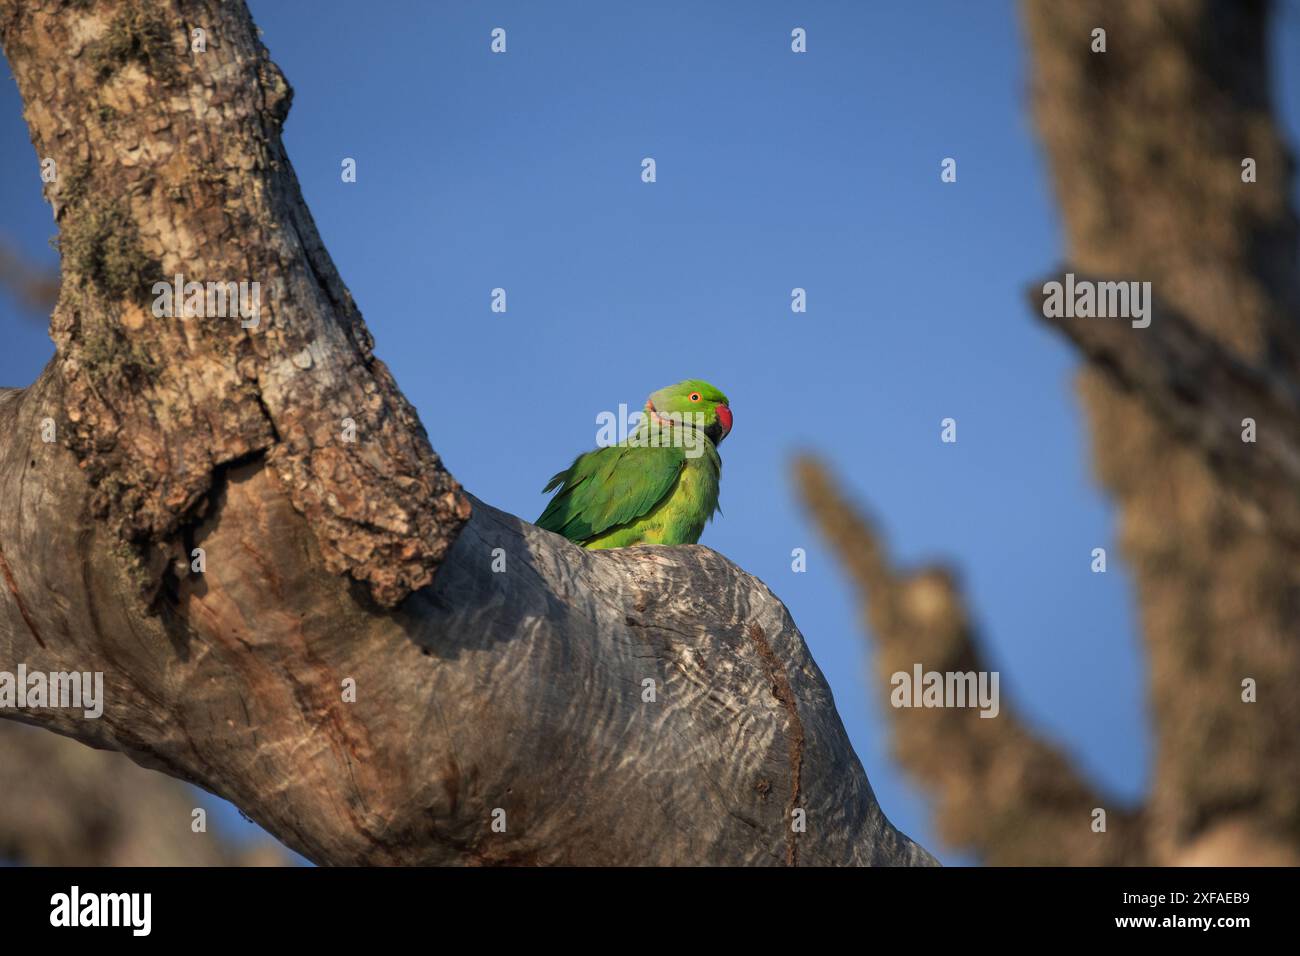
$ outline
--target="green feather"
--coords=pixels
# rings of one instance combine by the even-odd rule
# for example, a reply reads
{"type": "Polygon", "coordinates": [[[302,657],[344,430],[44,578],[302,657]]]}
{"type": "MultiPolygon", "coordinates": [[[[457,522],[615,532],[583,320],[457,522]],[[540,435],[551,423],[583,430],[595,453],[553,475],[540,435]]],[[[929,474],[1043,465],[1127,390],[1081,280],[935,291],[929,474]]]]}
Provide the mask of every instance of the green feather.
{"type": "Polygon", "coordinates": [[[563,535],[575,541],[584,541],[647,514],[673,487],[686,461],[684,450],[680,448],[613,446],[599,449],[579,456],[569,469],[554,476],[544,491],[561,487],[536,523],[540,527],[563,535]]]}

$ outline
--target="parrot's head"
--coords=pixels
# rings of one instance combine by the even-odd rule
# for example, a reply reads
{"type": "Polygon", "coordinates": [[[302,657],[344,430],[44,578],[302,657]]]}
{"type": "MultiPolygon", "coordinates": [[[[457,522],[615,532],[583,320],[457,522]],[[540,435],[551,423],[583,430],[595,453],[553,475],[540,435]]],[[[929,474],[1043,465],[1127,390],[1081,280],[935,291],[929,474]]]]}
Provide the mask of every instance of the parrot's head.
{"type": "Polygon", "coordinates": [[[705,380],[684,380],[653,392],[646,403],[646,412],[657,417],[681,415],[681,421],[689,424],[702,421],[704,434],[718,446],[731,430],[733,418],[726,395],[705,380]]]}

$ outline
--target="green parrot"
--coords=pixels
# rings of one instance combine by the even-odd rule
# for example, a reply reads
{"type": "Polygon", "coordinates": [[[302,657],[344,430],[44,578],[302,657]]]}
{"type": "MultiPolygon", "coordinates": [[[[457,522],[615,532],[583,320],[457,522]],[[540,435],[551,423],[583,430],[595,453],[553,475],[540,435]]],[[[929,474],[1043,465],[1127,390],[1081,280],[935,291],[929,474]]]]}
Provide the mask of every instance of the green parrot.
{"type": "Polygon", "coordinates": [[[559,489],[535,524],[591,549],[615,548],[639,544],[695,544],[718,506],[721,462],[717,447],[731,430],[733,419],[727,396],[706,381],[690,379],[654,392],[645,404],[645,415],[634,433],[617,445],[600,448],[578,456],[570,467],[554,476],[543,490],[544,494],[559,489]]]}

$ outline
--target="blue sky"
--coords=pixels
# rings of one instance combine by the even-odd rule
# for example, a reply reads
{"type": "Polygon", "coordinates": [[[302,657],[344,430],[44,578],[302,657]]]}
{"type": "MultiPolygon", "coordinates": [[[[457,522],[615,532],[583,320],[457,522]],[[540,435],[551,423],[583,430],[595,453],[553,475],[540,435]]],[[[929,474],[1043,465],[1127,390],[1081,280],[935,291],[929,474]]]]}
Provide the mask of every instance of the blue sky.
{"type": "MultiPolygon", "coordinates": [[[[1132,590],[1115,548],[1113,512],[1091,479],[1070,350],[1031,319],[1021,290],[1061,260],[1060,223],[1026,109],[1026,65],[1012,3],[656,3],[320,2],[253,0],[251,7],[272,55],[297,91],[284,139],[323,237],[396,376],[453,474],[481,499],[531,520],[544,508],[543,483],[595,440],[597,415],[685,377],[704,377],[730,394],[736,425],[723,448],[723,514],[701,539],[765,581],[786,602],[832,687],[840,712],[887,815],[949,863],[965,860],[935,839],[924,798],[891,761],[885,712],[889,689],[872,678],[851,590],[793,497],[788,461],[797,449],[818,452],[882,525],[902,562],[942,559],[958,566],[1005,696],[1118,798],[1140,800],[1151,761],[1132,590]],[[1092,548],[1108,548],[1110,573],[1089,573],[1092,548]],[[807,28],[808,53],[790,53],[792,27],[807,28]],[[957,419],[958,443],[941,444],[939,421],[957,419]],[[807,289],[808,313],[790,312],[791,288],[807,289]],[[489,32],[506,29],[508,53],[490,54],[489,32]],[[957,183],[940,183],[940,160],[957,159],[957,183]],[[507,289],[507,313],[489,310],[492,288],[507,289]],[[807,549],[808,572],[791,572],[791,549],[807,549]],[[340,181],[343,157],[357,160],[357,183],[340,181]],[[642,158],[656,159],[657,183],[641,182],[642,158]]],[[[54,230],[11,78],[0,84],[0,232],[43,261],[57,262],[45,243],[54,230]]],[[[27,384],[53,351],[44,330],[0,297],[0,384],[27,384]]],[[[1293,144],[1300,129],[1300,12],[1292,2],[1278,16],[1276,89],[1293,144]]]]}

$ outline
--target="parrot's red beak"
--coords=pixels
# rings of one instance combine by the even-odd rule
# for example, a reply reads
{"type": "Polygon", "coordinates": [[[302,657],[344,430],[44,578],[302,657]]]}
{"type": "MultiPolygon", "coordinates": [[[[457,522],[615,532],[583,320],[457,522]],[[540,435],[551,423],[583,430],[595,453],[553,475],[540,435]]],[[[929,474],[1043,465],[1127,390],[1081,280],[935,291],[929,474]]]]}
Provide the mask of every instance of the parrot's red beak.
{"type": "Polygon", "coordinates": [[[725,437],[731,431],[733,420],[733,416],[729,406],[721,404],[715,407],[715,413],[722,428],[722,436],[725,437]]]}

